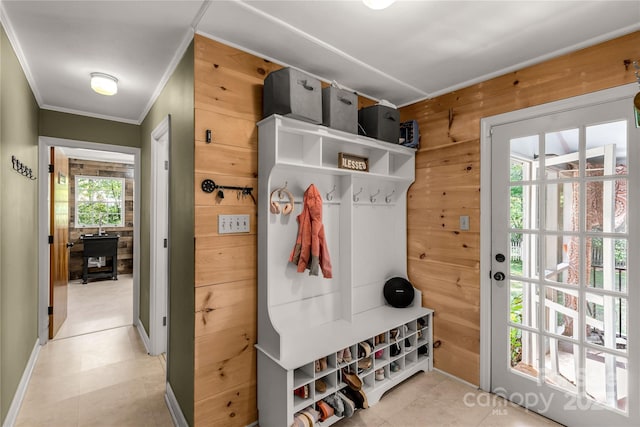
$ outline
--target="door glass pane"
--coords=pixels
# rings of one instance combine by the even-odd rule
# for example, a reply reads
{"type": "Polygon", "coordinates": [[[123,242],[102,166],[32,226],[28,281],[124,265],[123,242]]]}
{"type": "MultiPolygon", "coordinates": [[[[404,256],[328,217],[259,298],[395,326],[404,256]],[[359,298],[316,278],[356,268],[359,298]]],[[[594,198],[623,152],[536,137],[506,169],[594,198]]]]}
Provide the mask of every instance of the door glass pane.
{"type": "Polygon", "coordinates": [[[552,282],[577,285],[579,282],[578,271],[579,273],[579,238],[576,236],[553,235],[544,237],[545,247],[545,280],[552,282]]]}
{"type": "Polygon", "coordinates": [[[535,328],[538,326],[538,304],[539,298],[538,285],[532,283],[519,281],[510,281],[510,322],[535,328]]]}
{"type": "Polygon", "coordinates": [[[580,354],[578,345],[568,341],[551,337],[546,338],[547,344],[545,355],[545,382],[549,383],[568,391],[576,393],[577,389],[576,373],[580,354]]]}
{"type": "Polygon", "coordinates": [[[539,146],[539,139],[538,135],[510,139],[511,155],[511,164],[510,181],[528,181],[533,179],[537,179],[538,174],[537,172],[538,164],[537,159],[540,151],[539,146]]]}
{"type": "Polygon", "coordinates": [[[591,181],[586,184],[587,191],[587,197],[585,203],[587,222],[586,231],[598,231],[623,233],[627,231],[627,188],[628,180],[624,179],[619,180],[597,181],[591,181]]]}
{"type": "Polygon", "coordinates": [[[578,202],[579,192],[576,196],[573,191],[579,191],[579,184],[576,182],[566,182],[568,183],[550,184],[546,185],[545,224],[546,230],[553,231],[578,231],[580,218],[579,211],[580,204],[578,202]]]}
{"type": "Polygon", "coordinates": [[[539,342],[539,335],[516,327],[509,327],[510,357],[510,368],[525,375],[536,378],[539,376],[538,366],[539,342]]]}
{"type": "Polygon", "coordinates": [[[579,298],[576,291],[553,287],[545,287],[545,324],[547,332],[558,335],[577,339],[579,336],[579,332],[578,328],[579,322],[578,318],[579,298]]]}
{"type": "Polygon", "coordinates": [[[538,185],[515,185],[510,187],[510,227],[514,229],[539,229],[538,215],[536,215],[538,203],[538,185]]]}
{"type": "Polygon", "coordinates": [[[587,263],[587,273],[589,276],[589,286],[591,287],[627,293],[627,239],[619,239],[594,237],[587,239],[586,255],[587,263]]]}
{"type": "Polygon", "coordinates": [[[586,176],[608,176],[626,174],[627,154],[627,124],[626,120],[590,126],[586,126],[586,176]]]}
{"type": "Polygon", "coordinates": [[[529,233],[510,233],[510,272],[511,276],[537,279],[539,277],[538,250],[538,239],[537,235],[529,233]]]}
{"type": "Polygon", "coordinates": [[[547,133],[545,133],[545,176],[549,179],[561,179],[577,177],[578,173],[579,155],[578,156],[579,144],[579,130],[577,128],[547,133]]]}
{"type": "Polygon", "coordinates": [[[585,384],[587,396],[604,405],[615,408],[622,411],[628,412],[627,400],[628,394],[628,366],[626,358],[612,355],[601,351],[586,348],[585,384]]]}
{"type": "Polygon", "coordinates": [[[587,333],[586,338],[587,342],[608,348],[626,351],[627,311],[627,302],[626,298],[606,295],[599,295],[591,293],[586,293],[586,310],[585,314],[587,327],[587,333]]]}

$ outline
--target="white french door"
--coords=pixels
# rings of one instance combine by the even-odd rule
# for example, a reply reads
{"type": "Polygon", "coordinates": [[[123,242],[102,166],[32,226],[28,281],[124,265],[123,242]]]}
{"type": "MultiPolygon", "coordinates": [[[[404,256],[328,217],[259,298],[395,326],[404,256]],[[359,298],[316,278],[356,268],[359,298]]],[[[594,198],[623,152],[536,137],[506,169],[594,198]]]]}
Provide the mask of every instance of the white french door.
{"type": "Polygon", "coordinates": [[[493,127],[491,141],[491,225],[492,229],[491,274],[491,390],[565,425],[624,426],[640,425],[639,385],[640,381],[638,332],[640,316],[639,249],[640,132],[635,126],[632,99],[625,99],[493,127]]]}

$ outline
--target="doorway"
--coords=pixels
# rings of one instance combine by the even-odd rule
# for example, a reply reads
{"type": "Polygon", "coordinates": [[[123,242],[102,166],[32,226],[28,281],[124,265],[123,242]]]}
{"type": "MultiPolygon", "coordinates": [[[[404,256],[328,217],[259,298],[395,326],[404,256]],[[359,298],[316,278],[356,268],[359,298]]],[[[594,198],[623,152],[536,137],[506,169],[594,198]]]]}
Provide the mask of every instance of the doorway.
{"type": "MultiPolygon", "coordinates": [[[[137,325],[139,330],[144,331],[139,322],[139,210],[140,150],[136,148],[44,137],[40,137],[39,158],[40,176],[53,175],[51,182],[65,182],[70,189],[68,197],[78,209],[69,209],[71,218],[71,234],[67,240],[72,273],[68,284],[64,288],[68,292],[69,318],[61,324],[55,338],[63,338],[126,325],[137,325]],[[86,236],[97,237],[101,231],[103,237],[122,242],[119,246],[132,245],[133,251],[131,259],[121,256],[119,264],[131,263],[131,274],[117,275],[117,257],[89,258],[92,269],[86,270],[95,274],[83,275],[83,253],[73,249],[74,243],[80,243],[86,236]],[[48,173],[50,147],[68,155],[70,170],[60,175],[48,173]],[[100,193],[102,185],[109,185],[109,194],[117,193],[121,204],[115,209],[112,198],[100,193]],[[84,194],[76,201],[76,186],[91,188],[91,195],[87,199],[84,194]],[[107,268],[116,273],[107,280],[97,280],[107,268]],[[102,170],[101,177],[90,171],[94,167],[102,170]],[[120,173],[131,178],[116,178],[120,173]],[[120,188],[113,189],[116,184],[120,184],[120,188]],[[104,178],[105,182],[95,183],[104,178]]],[[[48,328],[49,320],[48,312],[56,312],[55,306],[49,310],[51,297],[55,297],[49,287],[50,264],[48,241],[44,238],[39,246],[40,263],[39,280],[39,335],[41,345],[49,340],[48,328]]],[[[47,186],[49,180],[40,180],[39,185],[39,235],[48,235],[50,217],[48,209],[53,193],[47,186]]]]}
{"type": "MultiPolygon", "coordinates": [[[[486,149],[490,164],[490,196],[489,217],[483,225],[484,240],[483,255],[488,270],[484,280],[484,313],[489,306],[491,346],[485,350],[483,385],[493,392],[566,425],[637,425],[640,421],[640,410],[632,404],[639,396],[638,366],[640,350],[637,346],[637,314],[627,308],[640,304],[640,292],[633,284],[637,271],[629,260],[638,259],[638,171],[640,167],[640,132],[635,125],[632,100],[619,89],[548,106],[513,117],[502,116],[490,126],[490,140],[486,149]]],[[[482,329],[487,339],[487,318],[482,329]]]]}

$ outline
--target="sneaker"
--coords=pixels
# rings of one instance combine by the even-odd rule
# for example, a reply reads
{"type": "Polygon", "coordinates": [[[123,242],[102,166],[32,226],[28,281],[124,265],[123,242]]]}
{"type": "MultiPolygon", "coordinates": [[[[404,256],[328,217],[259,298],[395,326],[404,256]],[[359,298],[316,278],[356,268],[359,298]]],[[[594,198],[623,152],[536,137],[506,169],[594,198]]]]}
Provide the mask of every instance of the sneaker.
{"type": "Polygon", "coordinates": [[[342,400],[344,408],[344,417],[350,417],[354,414],[355,410],[355,406],[354,402],[343,393],[341,392],[337,392],[336,395],[342,400]]]}
{"type": "Polygon", "coordinates": [[[328,396],[323,400],[328,403],[334,410],[334,414],[337,416],[341,417],[344,415],[344,411],[345,409],[343,400],[336,394],[330,396],[328,396]]]}
{"type": "Polygon", "coordinates": [[[400,365],[399,363],[394,361],[390,365],[390,370],[393,372],[398,372],[400,369],[400,365]]]}
{"type": "Polygon", "coordinates": [[[384,380],[384,369],[382,368],[375,371],[375,379],[379,381],[384,380]]]}
{"type": "Polygon", "coordinates": [[[319,421],[324,421],[334,415],[335,411],[334,411],[333,407],[323,400],[319,400],[316,404],[318,410],[320,414],[319,419],[319,421]]]}

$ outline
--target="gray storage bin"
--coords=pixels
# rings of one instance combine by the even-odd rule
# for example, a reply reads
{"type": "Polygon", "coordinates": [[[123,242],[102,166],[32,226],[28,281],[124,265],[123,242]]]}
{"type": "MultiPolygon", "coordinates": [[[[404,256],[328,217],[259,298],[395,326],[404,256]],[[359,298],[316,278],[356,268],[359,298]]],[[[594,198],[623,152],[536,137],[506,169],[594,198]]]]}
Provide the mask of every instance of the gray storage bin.
{"type": "Polygon", "coordinates": [[[277,114],[317,124],[322,124],[322,98],[320,81],[298,70],[290,68],[283,69],[272,72],[265,78],[263,93],[263,119],[273,114],[277,114]]]}
{"type": "Polygon", "coordinates": [[[357,134],[358,125],[357,118],[357,95],[352,92],[334,87],[327,87],[322,90],[322,99],[323,125],[336,129],[352,133],[357,134]]]}
{"type": "Polygon", "coordinates": [[[358,111],[358,120],[360,127],[360,133],[369,137],[392,143],[399,144],[400,125],[399,118],[399,110],[383,105],[376,105],[363,108],[358,111]]]}

